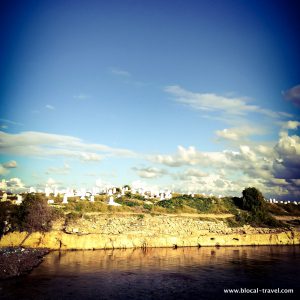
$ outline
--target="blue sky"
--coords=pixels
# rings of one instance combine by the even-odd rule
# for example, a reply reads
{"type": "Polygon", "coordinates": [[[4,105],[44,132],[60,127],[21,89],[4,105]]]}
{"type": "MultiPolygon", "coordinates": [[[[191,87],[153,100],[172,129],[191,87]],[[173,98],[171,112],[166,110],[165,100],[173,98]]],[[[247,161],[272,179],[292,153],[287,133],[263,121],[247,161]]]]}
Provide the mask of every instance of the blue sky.
{"type": "Polygon", "coordinates": [[[6,1],[1,8],[0,98],[1,102],[0,119],[0,175],[11,189],[19,189],[31,186],[43,186],[47,183],[61,187],[92,186],[101,181],[119,185],[127,183],[160,188],[168,187],[174,190],[239,195],[245,186],[257,186],[269,197],[299,199],[300,171],[299,112],[300,87],[299,36],[300,23],[298,19],[296,1],[197,1],[6,1]]]}

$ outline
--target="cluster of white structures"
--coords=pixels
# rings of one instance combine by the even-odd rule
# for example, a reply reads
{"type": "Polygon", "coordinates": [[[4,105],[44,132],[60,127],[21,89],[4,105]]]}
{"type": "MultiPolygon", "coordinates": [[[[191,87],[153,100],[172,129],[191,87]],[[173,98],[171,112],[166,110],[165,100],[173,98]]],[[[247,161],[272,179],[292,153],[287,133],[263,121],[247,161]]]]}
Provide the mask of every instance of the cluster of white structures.
{"type": "MultiPolygon", "coordinates": [[[[37,190],[33,187],[29,187],[28,193],[39,193],[44,192],[45,196],[49,198],[48,203],[50,204],[54,204],[54,200],[50,197],[56,197],[59,195],[63,195],[63,199],[62,204],[67,204],[70,197],[80,197],[81,200],[87,200],[91,202],[95,202],[95,195],[105,195],[109,198],[108,205],[117,206],[121,205],[117,203],[113,200],[119,198],[120,198],[128,192],[132,194],[141,196],[146,200],[151,199],[155,199],[160,201],[172,199],[172,192],[169,190],[148,190],[141,188],[129,188],[129,186],[125,186],[121,188],[114,187],[110,186],[105,187],[101,189],[98,187],[94,187],[88,190],[85,188],[81,188],[76,190],[69,188],[59,190],[56,186],[52,187],[46,185],[44,191],[37,190]]],[[[298,201],[278,201],[274,198],[270,198],[269,200],[265,199],[265,201],[271,203],[288,204],[292,203],[293,204],[298,205],[298,201]]],[[[22,195],[17,194],[17,200],[14,202],[17,204],[22,204],[22,195]]],[[[6,192],[4,192],[0,201],[6,201],[8,198],[6,192]]],[[[206,195],[205,193],[200,194],[205,197],[214,197],[213,194],[206,195]]],[[[194,193],[188,192],[190,193],[186,194],[193,198],[196,197],[194,193]]],[[[223,198],[222,194],[217,196],[219,199],[223,198]]]]}
{"type": "Polygon", "coordinates": [[[277,201],[274,197],[273,199],[271,198],[268,200],[266,200],[267,202],[272,203],[288,204],[292,203],[293,204],[298,205],[298,202],[296,201],[277,201]]]}
{"type": "MultiPolygon", "coordinates": [[[[60,190],[56,187],[51,188],[47,184],[44,190],[45,196],[49,198],[48,203],[50,204],[54,204],[54,200],[50,197],[56,197],[59,195],[63,195],[62,204],[67,204],[70,197],[80,197],[81,200],[87,200],[91,202],[95,202],[95,195],[105,195],[109,198],[108,205],[117,206],[121,205],[117,203],[113,199],[124,197],[127,192],[131,192],[133,194],[141,196],[145,199],[152,199],[167,200],[172,198],[172,193],[170,190],[160,191],[148,191],[141,188],[135,189],[129,189],[128,185],[121,188],[113,187],[106,187],[102,189],[94,187],[88,191],[87,189],[83,188],[76,190],[68,188],[60,190]]],[[[30,187],[28,192],[33,194],[42,192],[43,191],[37,190],[33,187],[30,187]]],[[[17,204],[22,204],[22,195],[17,194],[17,200],[14,202],[17,204]]],[[[8,194],[4,193],[1,200],[3,201],[7,201],[7,195],[8,194]]]]}

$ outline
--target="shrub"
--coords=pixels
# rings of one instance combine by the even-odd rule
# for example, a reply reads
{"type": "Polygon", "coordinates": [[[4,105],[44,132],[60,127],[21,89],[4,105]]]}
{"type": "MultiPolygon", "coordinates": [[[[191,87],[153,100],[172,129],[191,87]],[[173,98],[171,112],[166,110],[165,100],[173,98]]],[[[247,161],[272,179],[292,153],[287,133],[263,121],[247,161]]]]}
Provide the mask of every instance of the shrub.
{"type": "Polygon", "coordinates": [[[266,203],[262,194],[259,190],[253,187],[250,188],[247,188],[243,190],[242,194],[243,194],[242,204],[242,208],[249,211],[256,213],[266,212],[266,203]]]}
{"type": "Polygon", "coordinates": [[[140,204],[139,202],[132,199],[132,200],[125,199],[121,198],[117,199],[116,198],[115,202],[125,206],[132,207],[139,206],[140,204]]]}
{"type": "Polygon", "coordinates": [[[18,212],[18,217],[19,225],[21,230],[25,230],[29,232],[40,231],[49,231],[51,228],[51,223],[53,215],[52,212],[52,208],[47,204],[47,200],[41,196],[36,194],[27,194],[24,200],[19,207],[18,212]]]}
{"type": "Polygon", "coordinates": [[[151,211],[153,207],[153,205],[145,204],[143,204],[143,208],[146,210],[151,211]]]}
{"type": "Polygon", "coordinates": [[[247,188],[243,190],[242,195],[243,193],[242,205],[243,209],[247,210],[249,212],[246,217],[246,222],[254,226],[262,226],[277,227],[281,227],[285,225],[271,216],[267,209],[267,205],[261,192],[252,186],[251,188],[247,188]]]}
{"type": "Polygon", "coordinates": [[[11,230],[15,229],[16,225],[17,227],[16,220],[16,206],[12,204],[8,201],[4,202],[0,202],[0,237],[11,230]]]}

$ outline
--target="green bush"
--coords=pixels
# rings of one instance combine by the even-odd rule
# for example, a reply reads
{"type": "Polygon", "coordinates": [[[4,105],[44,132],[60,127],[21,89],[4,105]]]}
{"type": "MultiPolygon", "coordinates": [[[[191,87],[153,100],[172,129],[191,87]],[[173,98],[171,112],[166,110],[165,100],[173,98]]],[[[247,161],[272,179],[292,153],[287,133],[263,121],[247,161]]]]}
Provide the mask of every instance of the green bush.
{"type": "Polygon", "coordinates": [[[118,199],[116,199],[115,202],[125,206],[132,207],[138,206],[140,205],[137,201],[131,200],[120,198],[118,199]]]}
{"type": "Polygon", "coordinates": [[[259,190],[254,187],[244,189],[242,193],[243,195],[242,204],[242,208],[249,211],[256,213],[261,213],[266,211],[266,203],[262,194],[259,190]]]}
{"type": "Polygon", "coordinates": [[[151,211],[153,207],[153,205],[145,204],[143,204],[143,208],[146,210],[151,211]]]}
{"type": "Polygon", "coordinates": [[[242,195],[243,193],[242,205],[243,209],[249,212],[245,218],[246,222],[254,226],[281,227],[285,225],[282,222],[278,221],[272,217],[268,210],[267,203],[266,203],[262,194],[260,191],[253,187],[249,188],[243,190],[242,195]]]}

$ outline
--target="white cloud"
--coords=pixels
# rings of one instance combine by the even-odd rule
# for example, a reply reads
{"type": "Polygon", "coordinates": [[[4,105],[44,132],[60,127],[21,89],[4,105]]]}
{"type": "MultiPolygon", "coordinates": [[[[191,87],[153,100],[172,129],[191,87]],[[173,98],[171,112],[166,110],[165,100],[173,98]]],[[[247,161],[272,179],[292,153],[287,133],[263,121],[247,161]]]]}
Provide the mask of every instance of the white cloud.
{"type": "Polygon", "coordinates": [[[46,184],[50,186],[54,186],[58,184],[58,182],[52,178],[51,177],[47,179],[49,180],[46,181],[46,184]]]}
{"type": "Polygon", "coordinates": [[[282,124],[282,128],[284,129],[291,130],[296,130],[299,126],[300,128],[300,122],[296,121],[295,121],[289,120],[291,121],[288,121],[282,124]]]}
{"type": "Polygon", "coordinates": [[[73,97],[74,99],[79,100],[87,100],[87,99],[91,98],[91,96],[87,94],[83,93],[79,93],[81,94],[75,95],[73,97]]]}
{"type": "Polygon", "coordinates": [[[0,162],[0,176],[6,175],[9,171],[9,169],[14,168],[18,167],[17,166],[17,162],[13,160],[6,162],[1,164],[0,162]]]}
{"type": "Polygon", "coordinates": [[[129,77],[132,75],[127,71],[123,70],[119,68],[112,67],[111,69],[110,67],[110,73],[114,75],[125,77],[129,77]]]}
{"type": "Polygon", "coordinates": [[[278,158],[274,162],[274,170],[275,176],[279,178],[292,179],[300,179],[300,137],[296,135],[290,136],[286,133],[282,132],[279,140],[274,149],[275,149],[278,158]]]}
{"type": "Polygon", "coordinates": [[[271,110],[262,108],[260,106],[248,104],[249,100],[243,97],[228,97],[222,96],[212,93],[196,93],[188,91],[184,89],[177,85],[172,86],[166,86],[165,91],[175,97],[175,100],[180,103],[184,104],[196,110],[204,112],[220,112],[225,114],[229,116],[243,116],[249,113],[257,113],[265,115],[269,117],[276,118],[287,114],[280,112],[275,112],[271,110]]]}
{"type": "Polygon", "coordinates": [[[156,192],[162,191],[162,189],[157,185],[150,184],[142,180],[134,180],[136,181],[132,181],[130,185],[131,187],[132,188],[137,190],[139,189],[143,189],[145,191],[151,191],[155,193],[156,192]]]}
{"type": "Polygon", "coordinates": [[[11,120],[5,119],[0,118],[0,121],[8,124],[20,126],[23,126],[24,124],[17,122],[11,120]]]}
{"type": "Polygon", "coordinates": [[[8,173],[8,170],[6,168],[5,169],[1,163],[0,165],[0,176],[2,176],[8,173]]]}
{"type": "Polygon", "coordinates": [[[145,178],[157,178],[162,176],[166,174],[167,173],[166,170],[153,167],[141,167],[143,168],[134,167],[133,170],[135,170],[140,177],[145,178]]]}
{"type": "Polygon", "coordinates": [[[286,100],[290,101],[295,104],[295,105],[300,106],[300,85],[297,85],[283,92],[283,96],[286,100]]]}
{"type": "Polygon", "coordinates": [[[49,104],[48,104],[44,107],[50,110],[54,110],[55,108],[55,107],[49,104]]]}
{"type": "MultiPolygon", "coordinates": [[[[152,161],[170,167],[178,168],[189,167],[189,168],[171,175],[173,178],[178,180],[178,187],[187,192],[187,188],[196,192],[208,192],[224,194],[229,192],[237,194],[244,188],[248,186],[255,186],[260,189],[267,195],[274,196],[283,196],[293,198],[297,197],[298,193],[297,188],[298,179],[300,179],[300,137],[296,135],[289,136],[287,132],[281,132],[277,143],[275,142],[273,146],[250,144],[252,143],[239,145],[238,151],[227,150],[218,152],[206,152],[200,151],[191,146],[187,148],[179,146],[176,153],[169,155],[157,155],[148,158],[152,161]]],[[[295,128],[295,123],[289,123],[288,128],[295,128]]]]}
{"type": "Polygon", "coordinates": [[[226,128],[222,130],[218,130],[217,129],[216,134],[220,140],[221,139],[240,142],[242,140],[246,140],[249,136],[256,135],[260,135],[265,133],[265,129],[261,128],[246,126],[240,126],[242,127],[230,128],[226,128]]]}
{"type": "Polygon", "coordinates": [[[17,162],[14,160],[10,160],[12,161],[9,161],[5,163],[3,163],[3,167],[6,168],[16,168],[17,166],[17,162]]]}
{"type": "Polygon", "coordinates": [[[136,154],[132,151],[126,149],[114,148],[101,144],[93,144],[85,143],[77,137],[40,132],[28,131],[15,134],[6,133],[0,131],[0,153],[4,154],[40,157],[47,157],[56,156],[77,158],[83,161],[99,161],[103,158],[112,156],[121,157],[134,157],[136,154]]]}
{"type": "Polygon", "coordinates": [[[24,191],[25,187],[25,185],[20,178],[12,178],[8,180],[6,180],[6,182],[7,190],[17,193],[17,192],[24,191]]]}
{"type": "Polygon", "coordinates": [[[69,174],[70,170],[71,169],[69,165],[65,163],[63,166],[64,167],[51,167],[47,169],[46,174],[57,174],[64,175],[69,174]]]}

